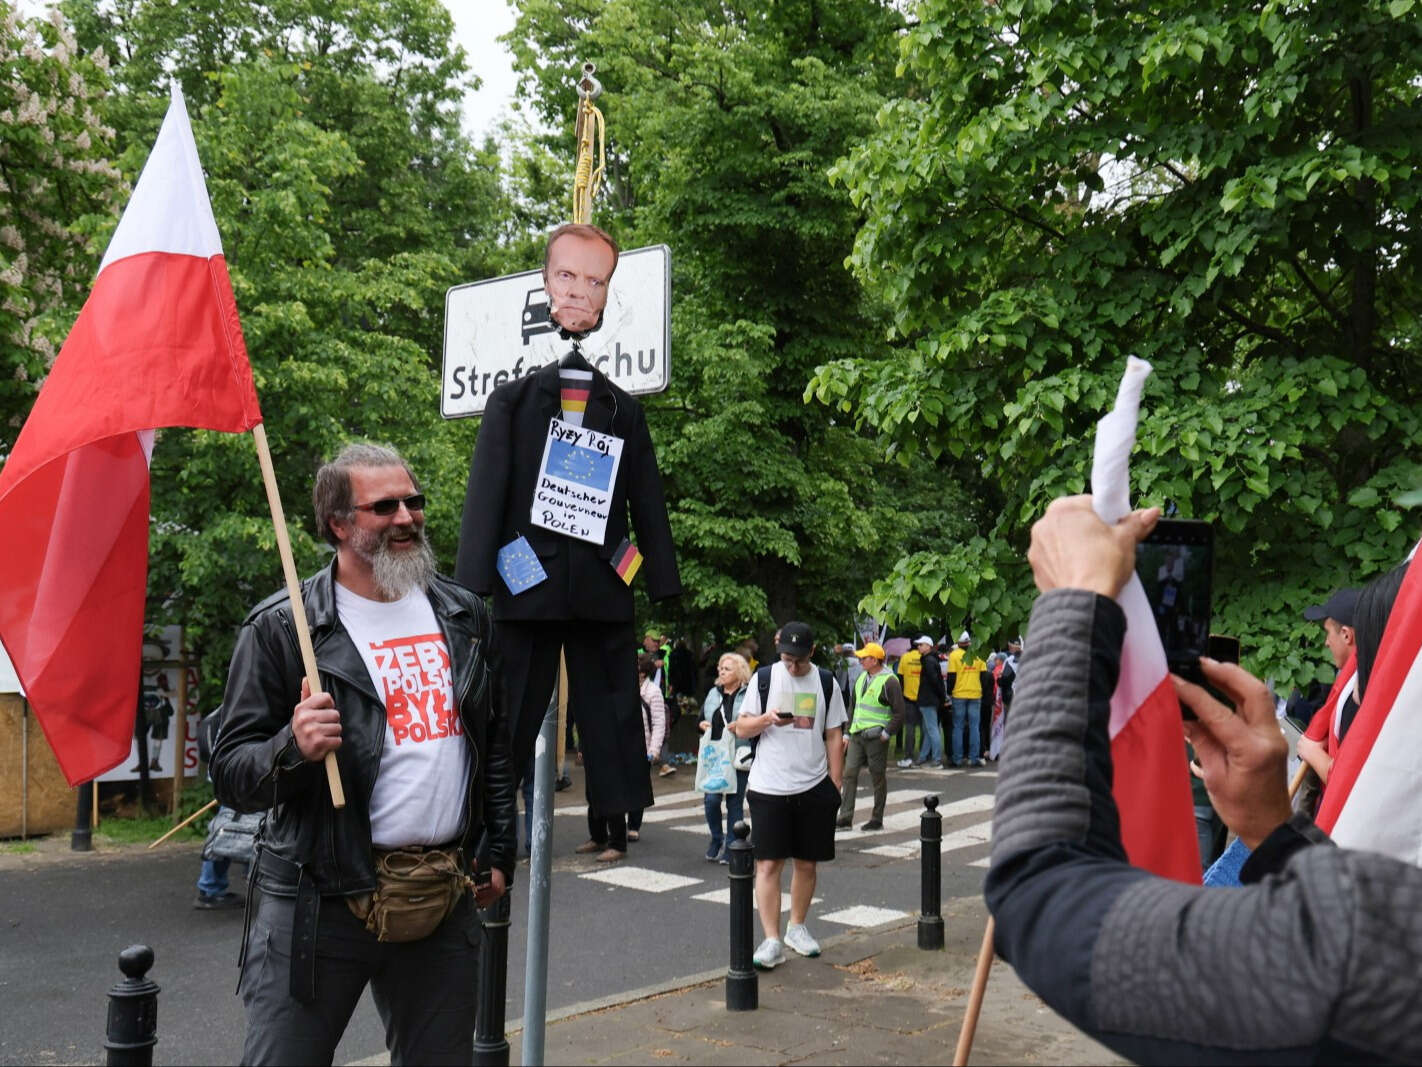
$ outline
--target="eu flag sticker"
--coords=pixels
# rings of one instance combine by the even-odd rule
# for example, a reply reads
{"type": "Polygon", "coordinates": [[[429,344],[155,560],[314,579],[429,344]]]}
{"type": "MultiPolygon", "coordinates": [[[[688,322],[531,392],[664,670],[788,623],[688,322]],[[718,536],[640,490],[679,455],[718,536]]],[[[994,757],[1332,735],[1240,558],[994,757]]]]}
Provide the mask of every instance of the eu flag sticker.
{"type": "Polygon", "coordinates": [[[521,535],[498,550],[496,569],[513,595],[517,595],[547,580],[547,575],[536,554],[524,536],[521,535]]]}
{"type": "Polygon", "coordinates": [[[615,460],[611,455],[589,448],[575,445],[567,441],[554,439],[550,443],[547,465],[548,473],[590,489],[606,492],[610,491],[615,467],[615,460]]]}

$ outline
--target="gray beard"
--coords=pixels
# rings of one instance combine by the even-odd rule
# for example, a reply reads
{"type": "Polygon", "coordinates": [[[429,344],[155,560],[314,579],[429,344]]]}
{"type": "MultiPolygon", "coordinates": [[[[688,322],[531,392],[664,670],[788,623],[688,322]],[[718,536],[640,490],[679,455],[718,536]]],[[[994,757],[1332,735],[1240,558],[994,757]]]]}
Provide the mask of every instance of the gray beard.
{"type": "Polygon", "coordinates": [[[358,535],[352,543],[359,556],[371,565],[373,581],[381,595],[393,601],[402,599],[415,588],[426,589],[435,573],[435,558],[421,527],[414,530],[416,546],[414,550],[391,551],[388,538],[395,531],[387,530],[380,534],[372,533],[368,536],[358,535]]]}

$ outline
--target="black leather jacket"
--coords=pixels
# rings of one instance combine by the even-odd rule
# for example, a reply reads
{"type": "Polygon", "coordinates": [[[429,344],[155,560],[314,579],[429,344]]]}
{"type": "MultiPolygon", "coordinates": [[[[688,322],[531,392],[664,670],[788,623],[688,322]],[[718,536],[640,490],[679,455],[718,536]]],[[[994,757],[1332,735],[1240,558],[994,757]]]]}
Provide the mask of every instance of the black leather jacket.
{"type": "MultiPolygon", "coordinates": [[[[284,590],[255,607],[240,630],[230,666],[223,717],[210,768],[217,799],[240,812],[269,811],[261,848],[305,869],[320,893],[346,895],[372,891],[375,886],[368,807],[385,740],[386,715],[363,661],[340,621],[334,603],[335,561],[301,586],[323,688],[331,693],[342,720],[342,744],[336,752],[347,804],[339,812],[332,807],[323,764],[306,761],[297,749],[291,727],[292,711],[299,701],[303,670],[288,596],[284,590]]],[[[490,670],[492,623],[481,598],[447,578],[436,577],[427,592],[451,657],[454,690],[471,756],[470,786],[462,842],[466,859],[478,855],[481,869],[499,868],[511,887],[516,859],[515,784],[507,722],[490,670]]]]}

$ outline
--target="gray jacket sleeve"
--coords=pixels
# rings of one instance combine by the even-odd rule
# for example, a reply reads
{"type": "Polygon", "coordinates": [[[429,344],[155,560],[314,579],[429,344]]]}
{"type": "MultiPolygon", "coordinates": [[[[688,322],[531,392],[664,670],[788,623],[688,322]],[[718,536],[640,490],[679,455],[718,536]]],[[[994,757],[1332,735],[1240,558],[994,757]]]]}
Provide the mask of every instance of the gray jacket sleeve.
{"type": "Polygon", "coordinates": [[[1031,616],[1031,651],[1022,660],[1001,764],[986,898],[997,923],[997,949],[1034,991],[1083,1030],[1137,1062],[1237,1063],[1422,1061],[1422,994],[1416,978],[1422,959],[1422,870],[1383,856],[1342,850],[1325,843],[1299,848],[1259,884],[1237,889],[1207,889],[1158,878],[1126,865],[1110,788],[1109,698],[1118,674],[1125,619],[1116,603],[1083,591],[1059,590],[1040,597],[1031,616]]]}

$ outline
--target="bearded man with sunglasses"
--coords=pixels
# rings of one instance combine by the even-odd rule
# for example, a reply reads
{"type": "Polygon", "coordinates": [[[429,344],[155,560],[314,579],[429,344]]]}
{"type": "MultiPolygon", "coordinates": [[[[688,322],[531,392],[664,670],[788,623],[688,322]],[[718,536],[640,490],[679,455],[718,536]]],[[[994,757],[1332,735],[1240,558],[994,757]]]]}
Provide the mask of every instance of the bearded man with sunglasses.
{"type": "Polygon", "coordinates": [[[336,550],[331,564],[303,583],[302,592],[324,693],[312,696],[306,683],[286,592],[258,604],[241,627],[233,654],[211,772],[218,798],[239,811],[268,811],[252,876],[261,898],[249,902],[239,987],[248,1017],[242,1063],[329,1063],[363,989],[369,983],[394,1063],[471,1063],[480,933],[474,908],[491,906],[511,883],[516,856],[514,782],[508,728],[487,661],[493,630],[481,598],[438,574],[424,531],[424,497],[406,462],[390,448],[353,443],[319,470],[313,493],[317,529],[336,550]],[[437,880],[431,898],[446,902],[431,913],[423,891],[399,896],[397,877],[412,869],[437,880]],[[321,763],[329,751],[336,755],[348,804],[334,810],[321,763]]]}

